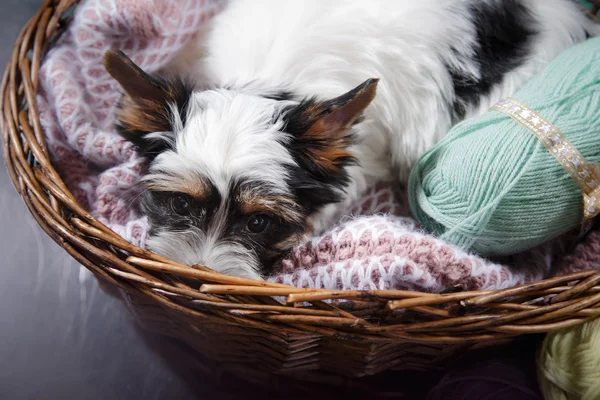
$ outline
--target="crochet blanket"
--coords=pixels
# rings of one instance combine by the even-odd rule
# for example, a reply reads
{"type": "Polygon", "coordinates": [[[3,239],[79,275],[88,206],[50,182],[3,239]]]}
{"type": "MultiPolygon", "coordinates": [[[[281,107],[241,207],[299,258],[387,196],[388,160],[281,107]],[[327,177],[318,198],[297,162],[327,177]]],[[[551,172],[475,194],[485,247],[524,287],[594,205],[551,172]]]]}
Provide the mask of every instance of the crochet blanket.
{"type": "MultiPolygon", "coordinates": [[[[102,67],[101,59],[108,48],[118,48],[126,52],[136,63],[149,72],[159,71],[191,40],[195,39],[196,31],[222,7],[222,0],[88,0],[79,6],[68,30],[45,58],[39,76],[38,109],[54,164],[68,186],[82,206],[117,233],[134,244],[144,246],[148,227],[146,218],[140,214],[135,201],[135,187],[142,170],[142,160],[137,157],[131,144],[123,140],[113,129],[115,104],[120,99],[120,88],[102,67]]],[[[566,264],[569,271],[588,268],[600,260],[600,237],[595,232],[569,256],[560,261],[555,246],[544,246],[500,263],[489,261],[467,253],[421,231],[416,221],[409,217],[402,188],[376,186],[349,210],[346,217],[328,232],[296,248],[282,263],[270,280],[302,287],[337,289],[409,289],[439,292],[451,289],[485,289],[504,288],[541,279],[550,274],[552,265],[558,265],[559,273],[566,264]]]]}

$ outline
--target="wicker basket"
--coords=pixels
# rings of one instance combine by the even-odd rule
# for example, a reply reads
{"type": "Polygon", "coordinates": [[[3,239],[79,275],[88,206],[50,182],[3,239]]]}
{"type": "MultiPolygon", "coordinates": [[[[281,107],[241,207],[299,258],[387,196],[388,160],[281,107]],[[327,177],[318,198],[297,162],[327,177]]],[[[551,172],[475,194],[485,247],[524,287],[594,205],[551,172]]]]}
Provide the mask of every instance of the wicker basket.
{"type": "Polygon", "coordinates": [[[592,270],[505,290],[463,292],[438,295],[398,290],[376,291],[343,291],[309,290],[222,275],[202,266],[191,267],[179,264],[132,245],[100,223],[79,206],[50,163],[36,108],[36,94],[40,63],[49,47],[53,45],[68,25],[76,0],[48,0],[24,28],[17,41],[2,84],[2,135],[6,164],[13,183],[41,227],[73,257],[111,287],[118,287],[128,294],[132,307],[143,327],[182,340],[207,358],[218,361],[229,370],[244,370],[258,380],[267,379],[275,373],[310,379],[322,379],[325,373],[343,379],[365,376],[392,369],[429,369],[438,367],[458,353],[474,347],[496,343],[525,334],[541,333],[579,324],[600,314],[600,271],[592,270]]]}

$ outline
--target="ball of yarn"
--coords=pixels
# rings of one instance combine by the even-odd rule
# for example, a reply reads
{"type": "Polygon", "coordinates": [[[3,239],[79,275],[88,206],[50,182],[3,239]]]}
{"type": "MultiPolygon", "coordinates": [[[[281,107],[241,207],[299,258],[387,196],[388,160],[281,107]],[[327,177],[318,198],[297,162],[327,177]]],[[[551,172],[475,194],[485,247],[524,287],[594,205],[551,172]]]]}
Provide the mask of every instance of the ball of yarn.
{"type": "MultiPolygon", "coordinates": [[[[409,199],[412,212],[425,229],[452,243],[485,256],[497,256],[514,254],[533,247],[580,226],[582,219],[582,193],[576,183],[534,134],[502,112],[493,109],[483,115],[466,120],[456,125],[442,141],[423,156],[413,168],[409,181],[409,199]]],[[[589,163],[600,162],[600,38],[591,39],[564,52],[533,78],[512,97],[537,112],[557,127],[589,163]]]]}
{"type": "Polygon", "coordinates": [[[597,318],[589,322],[547,334],[543,342],[538,355],[538,379],[540,388],[546,400],[595,400],[600,399],[600,319],[597,318]]]}

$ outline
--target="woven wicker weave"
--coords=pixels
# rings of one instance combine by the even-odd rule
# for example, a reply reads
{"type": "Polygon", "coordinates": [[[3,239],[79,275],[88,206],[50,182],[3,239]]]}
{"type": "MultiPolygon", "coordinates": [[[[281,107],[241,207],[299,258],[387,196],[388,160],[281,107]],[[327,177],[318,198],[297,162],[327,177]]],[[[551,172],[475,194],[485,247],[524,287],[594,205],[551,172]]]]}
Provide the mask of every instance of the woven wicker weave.
{"type": "Polygon", "coordinates": [[[132,307],[143,327],[182,340],[210,359],[220,361],[229,369],[250,371],[259,379],[275,372],[313,378],[324,372],[341,377],[359,377],[395,368],[412,369],[427,369],[442,365],[444,361],[468,348],[495,343],[521,335],[551,331],[581,323],[600,314],[600,272],[593,270],[505,290],[464,292],[439,295],[398,290],[378,291],[341,291],[309,290],[222,275],[202,266],[192,267],[181,265],[130,244],[93,218],[79,206],[50,163],[35,104],[40,63],[46,52],[67,27],[75,0],[48,0],[25,27],[18,38],[2,84],[2,137],[6,164],[13,183],[41,227],[73,257],[111,287],[121,288],[128,294],[132,307]]]}

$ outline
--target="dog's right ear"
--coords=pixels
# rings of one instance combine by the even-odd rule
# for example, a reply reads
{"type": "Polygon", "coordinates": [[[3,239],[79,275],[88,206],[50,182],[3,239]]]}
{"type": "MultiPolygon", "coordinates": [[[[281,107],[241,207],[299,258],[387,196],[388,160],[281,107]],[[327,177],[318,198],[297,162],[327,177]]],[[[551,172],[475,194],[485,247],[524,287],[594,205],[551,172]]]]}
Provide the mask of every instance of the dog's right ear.
{"type": "Polygon", "coordinates": [[[103,58],[103,63],[107,71],[121,86],[127,95],[134,101],[144,100],[153,102],[162,100],[166,96],[166,91],[161,84],[145,72],[121,51],[111,49],[106,52],[103,58]]]}

